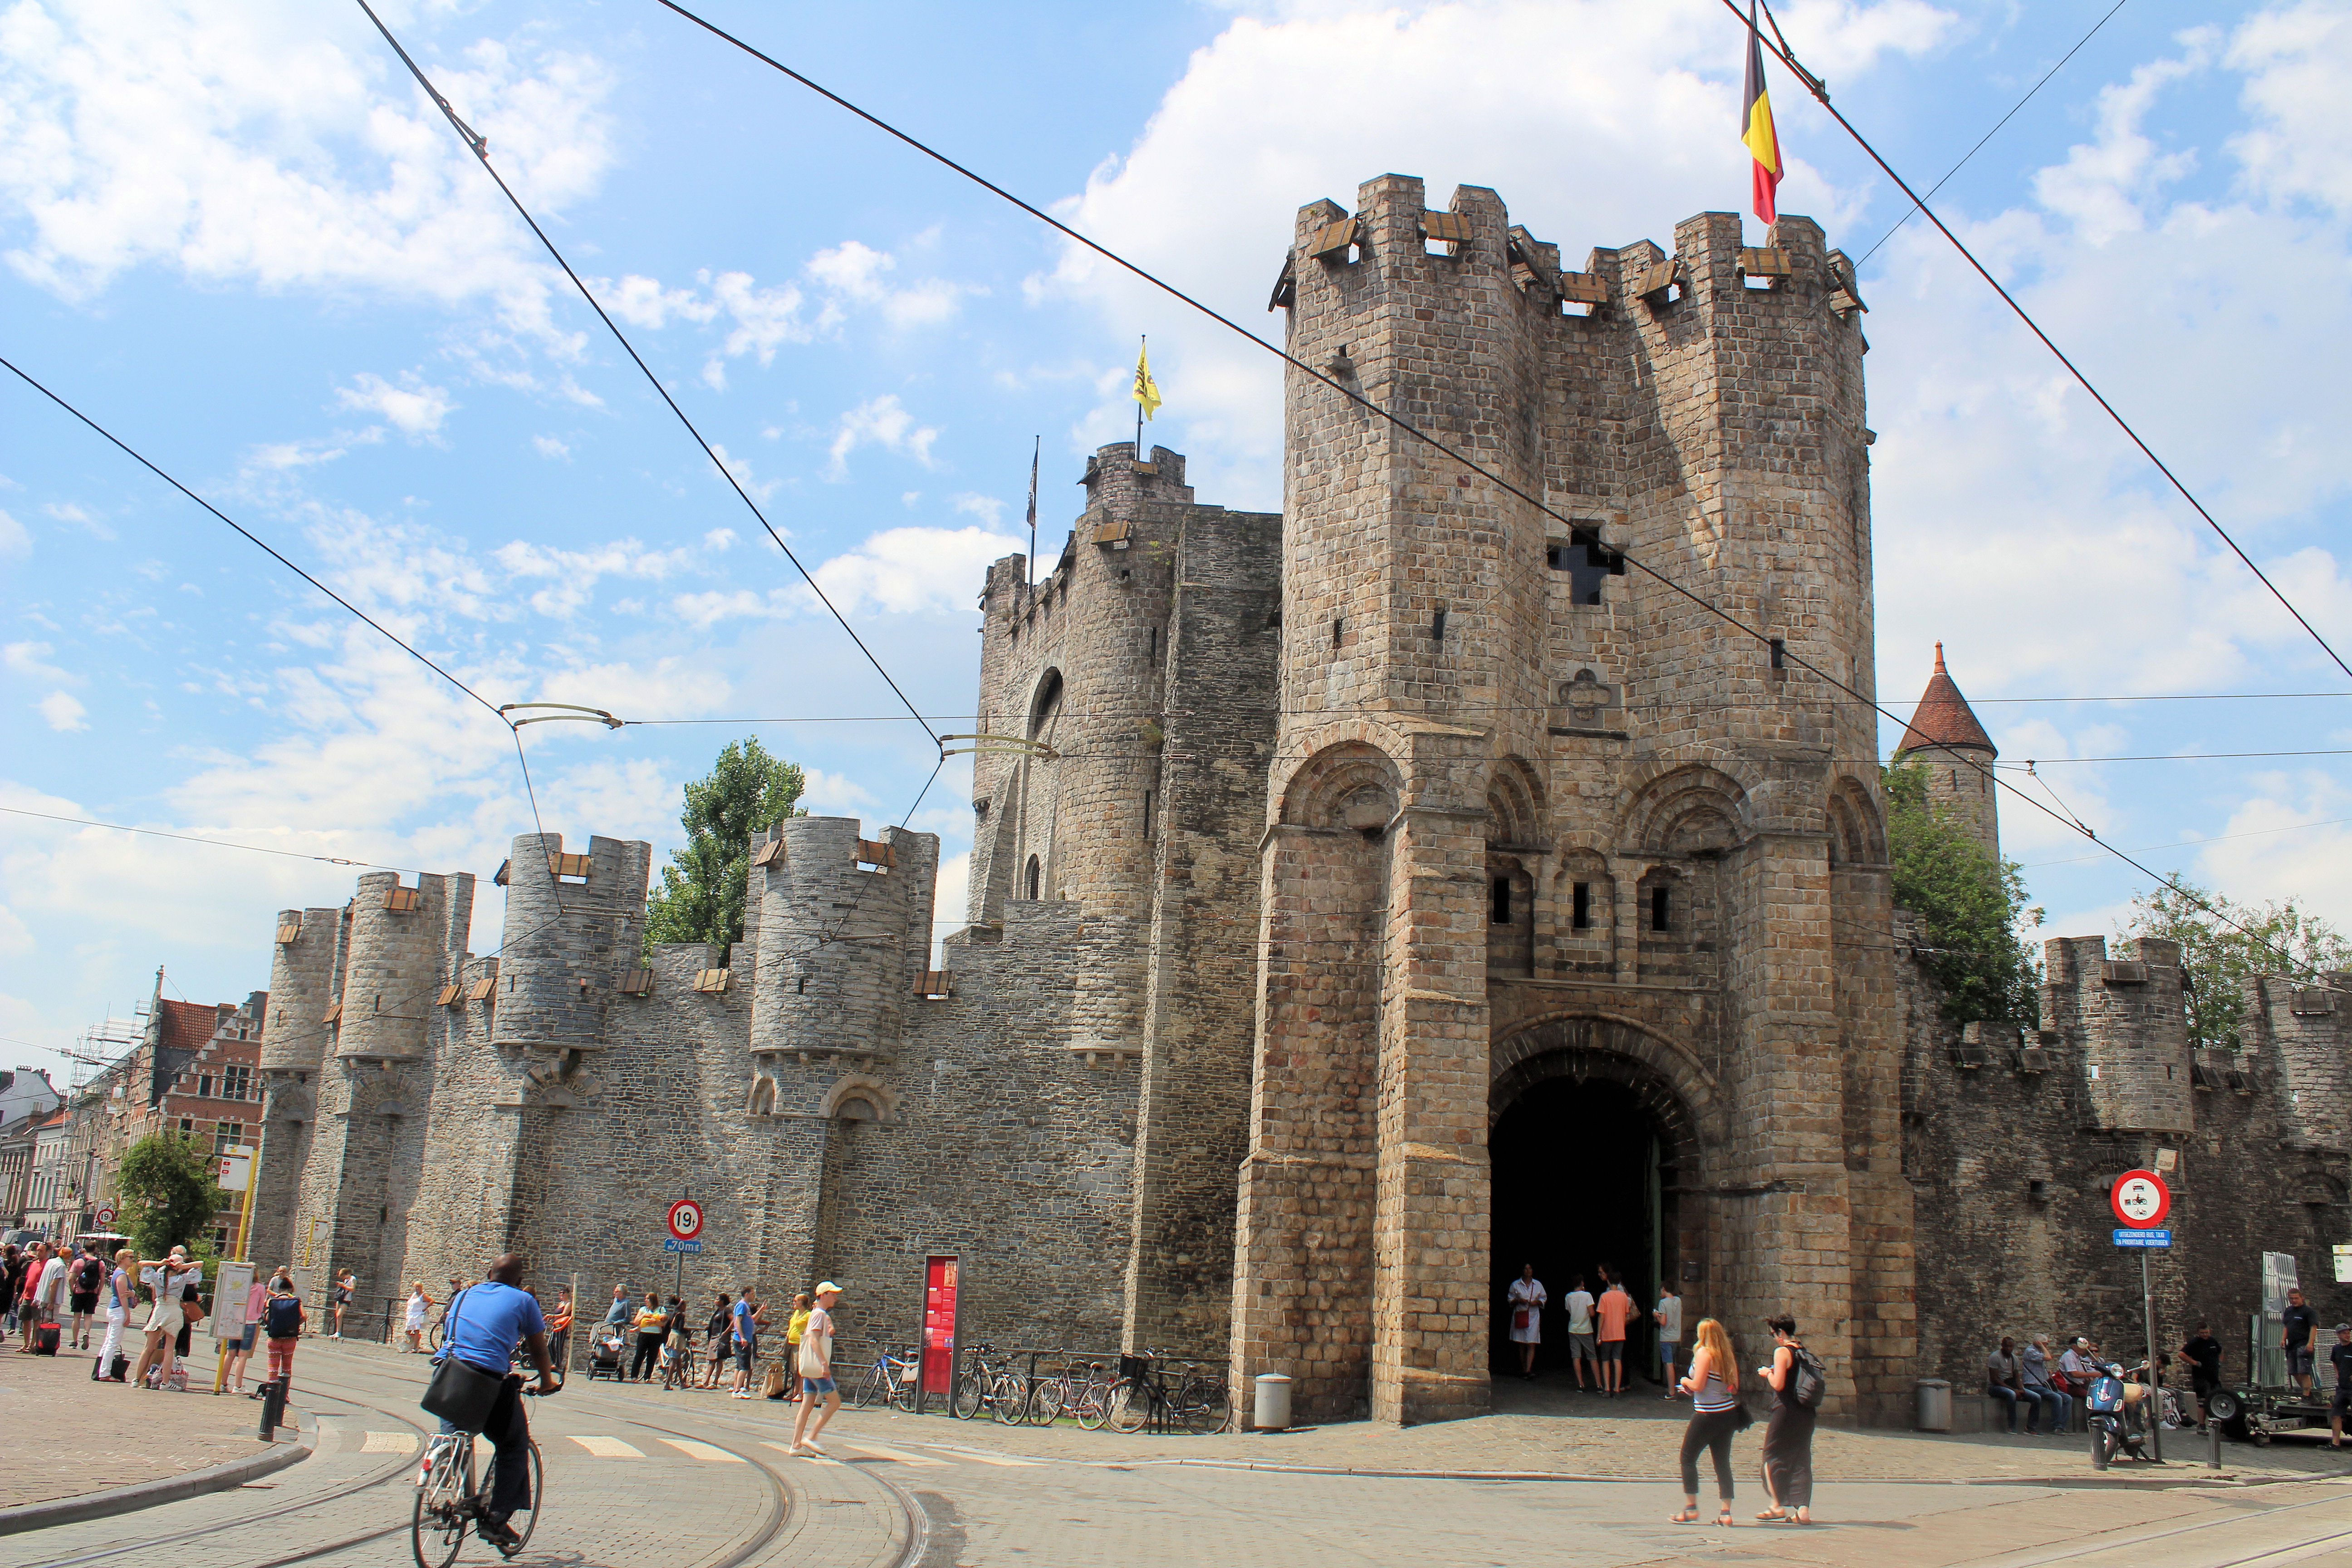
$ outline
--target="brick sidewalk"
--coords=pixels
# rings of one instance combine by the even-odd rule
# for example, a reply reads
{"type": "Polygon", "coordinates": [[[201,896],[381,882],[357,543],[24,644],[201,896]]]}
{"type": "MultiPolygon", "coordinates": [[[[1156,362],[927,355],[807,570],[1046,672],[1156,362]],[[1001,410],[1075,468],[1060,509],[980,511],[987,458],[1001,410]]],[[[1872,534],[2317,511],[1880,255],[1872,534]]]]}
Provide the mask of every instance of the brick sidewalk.
{"type": "MultiPolygon", "coordinates": [[[[130,1385],[89,1381],[94,1352],[43,1357],[13,1352],[0,1352],[0,1508],[14,1508],[164,1479],[256,1453],[260,1405],[235,1395],[140,1390],[130,1385]]],[[[197,1356],[190,1363],[192,1387],[209,1388],[213,1363],[208,1356],[197,1356]]],[[[209,1351],[212,1342],[198,1335],[197,1349],[209,1351]]]]}

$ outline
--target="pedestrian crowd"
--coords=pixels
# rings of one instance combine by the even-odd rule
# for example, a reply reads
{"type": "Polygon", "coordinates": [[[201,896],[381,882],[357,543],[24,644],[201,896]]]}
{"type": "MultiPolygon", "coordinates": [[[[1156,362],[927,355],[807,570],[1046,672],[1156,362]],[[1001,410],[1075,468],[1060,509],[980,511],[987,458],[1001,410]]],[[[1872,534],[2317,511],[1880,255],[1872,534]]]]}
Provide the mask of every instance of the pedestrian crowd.
{"type": "MultiPolygon", "coordinates": [[[[1643,1315],[1614,1266],[1602,1262],[1595,1270],[1602,1289],[1597,1297],[1587,1286],[1586,1275],[1570,1275],[1570,1289],[1563,1300],[1569,1362],[1577,1392],[1590,1391],[1607,1398],[1623,1397],[1625,1391],[1625,1356],[1630,1327],[1643,1315]]],[[[1542,1341],[1544,1313],[1551,1298],[1529,1262],[1506,1289],[1508,1338],[1519,1352],[1519,1374],[1525,1381],[1536,1381],[1536,1358],[1542,1341]]],[[[1647,1316],[1655,1331],[1664,1399],[1680,1398],[1674,1370],[1679,1362],[1683,1327],[1682,1302],[1668,1282],[1647,1316]]]]}
{"type": "MultiPolygon", "coordinates": [[[[162,1258],[145,1261],[128,1247],[107,1256],[100,1242],[37,1242],[0,1247],[0,1302],[5,1302],[5,1333],[17,1339],[20,1352],[52,1355],[90,1350],[94,1334],[99,1342],[91,1378],[151,1390],[186,1391],[191,1384],[186,1364],[194,1331],[219,1307],[205,1292],[204,1265],[179,1246],[162,1258]],[[128,1352],[135,1335],[136,1359],[128,1352]]],[[[247,1361],[266,1335],[269,1379],[288,1378],[305,1315],[289,1268],[257,1275],[243,1302],[238,1331],[224,1342],[220,1372],[230,1392],[262,1396],[244,1384],[247,1361]]]]}

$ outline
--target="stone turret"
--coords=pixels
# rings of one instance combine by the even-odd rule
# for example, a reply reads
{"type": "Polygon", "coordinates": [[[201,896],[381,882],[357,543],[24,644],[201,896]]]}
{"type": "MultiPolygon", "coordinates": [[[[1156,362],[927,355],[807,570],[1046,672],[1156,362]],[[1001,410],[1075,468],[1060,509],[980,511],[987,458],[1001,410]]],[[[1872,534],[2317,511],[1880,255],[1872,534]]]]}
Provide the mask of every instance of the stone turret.
{"type": "MultiPolygon", "coordinates": [[[[753,989],[750,1045],[755,1060],[770,1065],[785,1055],[818,1050],[845,1061],[891,1059],[900,1041],[902,1016],[929,963],[931,917],[938,865],[937,837],[886,826],[878,839],[867,840],[856,818],[794,816],[754,837],[744,943],[734,961],[741,980],[753,989]]],[[[775,1103],[791,1108],[795,1096],[786,1092],[775,1103]]]]}
{"type": "Polygon", "coordinates": [[[2105,937],[2052,939],[2044,943],[2043,1029],[2056,1034],[2080,1066],[2085,1125],[2108,1131],[2185,1131],[2196,1125],[2192,1102],[2193,1073],[2185,1022],[2179,943],[2147,936],[2126,942],[2123,953],[2110,956],[2105,937]]]}
{"type": "Polygon", "coordinates": [[[427,1027],[438,992],[453,978],[471,921],[472,875],[421,876],[415,887],[404,887],[396,871],[362,874],[351,910],[350,937],[333,1037],[333,1054],[340,1058],[415,1061],[425,1054],[427,1027]]]}
{"type": "Polygon", "coordinates": [[[606,1015],[639,953],[652,853],[649,843],[592,837],[586,854],[565,854],[561,833],[520,835],[512,840],[501,960],[498,967],[493,1039],[503,1051],[553,1053],[595,1051],[604,1041],[606,1015]]]}
{"type": "Polygon", "coordinates": [[[2000,857],[1997,794],[1991,769],[1999,752],[1947,670],[1942,642],[1937,642],[1934,669],[1896,749],[1896,761],[1926,763],[1928,801],[1940,813],[1966,828],[1997,862],[2000,857]]]}

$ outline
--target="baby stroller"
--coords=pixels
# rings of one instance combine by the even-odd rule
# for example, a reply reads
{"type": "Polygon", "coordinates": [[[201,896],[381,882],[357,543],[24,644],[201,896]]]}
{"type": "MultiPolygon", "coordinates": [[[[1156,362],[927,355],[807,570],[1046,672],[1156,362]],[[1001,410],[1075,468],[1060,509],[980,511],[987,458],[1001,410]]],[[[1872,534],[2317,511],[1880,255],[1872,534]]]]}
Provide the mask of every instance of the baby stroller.
{"type": "Polygon", "coordinates": [[[587,1375],[592,1382],[601,1376],[621,1381],[624,1368],[625,1337],[610,1325],[599,1325],[593,1331],[591,1342],[591,1359],[587,1375]]]}

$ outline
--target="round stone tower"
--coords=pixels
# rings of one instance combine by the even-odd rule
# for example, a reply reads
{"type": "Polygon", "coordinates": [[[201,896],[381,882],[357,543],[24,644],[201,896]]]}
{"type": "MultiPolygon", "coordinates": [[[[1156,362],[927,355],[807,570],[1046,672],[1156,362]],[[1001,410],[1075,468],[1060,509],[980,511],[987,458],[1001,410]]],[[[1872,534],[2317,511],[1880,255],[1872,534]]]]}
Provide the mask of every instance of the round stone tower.
{"type": "Polygon", "coordinates": [[[417,1059],[425,1055],[427,1025],[436,989],[445,982],[442,944],[447,922],[447,878],[422,877],[418,887],[404,888],[397,872],[363,873],[352,905],[350,945],[344,967],[341,1013],[334,1026],[334,1053],[338,1058],[384,1060],[417,1059]]]}
{"type": "Polygon", "coordinates": [[[507,900],[491,1039],[499,1048],[551,1052],[595,1050],[604,1043],[604,1016],[640,950],[652,846],[593,836],[585,855],[565,855],[562,834],[517,836],[507,868],[507,900]]]}
{"type": "Polygon", "coordinates": [[[261,1046],[260,1065],[263,1074],[318,1071],[332,1029],[325,1021],[338,976],[343,910],[334,908],[280,910],[277,917],[269,986],[269,1007],[261,1046]]]}
{"type": "Polygon", "coordinates": [[[1926,763],[1928,800],[1937,812],[1966,828],[1998,863],[2000,854],[1996,785],[1991,773],[1998,751],[1947,670],[1943,643],[1937,642],[1931,678],[1911,717],[1896,752],[1897,762],[1926,763]]]}
{"type": "Polygon", "coordinates": [[[750,1042],[756,1058],[814,1051],[887,1057],[898,1045],[903,1010],[912,1003],[914,983],[929,964],[929,930],[938,849],[937,837],[890,826],[876,840],[866,840],[856,818],[794,816],[755,837],[746,916],[754,1004],[750,1042]]]}

